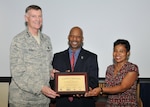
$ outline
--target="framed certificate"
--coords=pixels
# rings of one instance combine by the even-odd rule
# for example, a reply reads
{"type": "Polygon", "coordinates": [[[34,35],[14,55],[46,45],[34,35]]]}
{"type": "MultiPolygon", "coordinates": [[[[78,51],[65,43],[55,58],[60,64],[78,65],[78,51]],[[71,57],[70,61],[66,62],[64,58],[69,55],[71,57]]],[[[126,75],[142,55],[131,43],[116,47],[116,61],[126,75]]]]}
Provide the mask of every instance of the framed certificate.
{"type": "Polygon", "coordinates": [[[55,91],[60,94],[83,94],[88,91],[88,87],[87,74],[86,72],[57,72],[59,73],[55,73],[55,91]]]}

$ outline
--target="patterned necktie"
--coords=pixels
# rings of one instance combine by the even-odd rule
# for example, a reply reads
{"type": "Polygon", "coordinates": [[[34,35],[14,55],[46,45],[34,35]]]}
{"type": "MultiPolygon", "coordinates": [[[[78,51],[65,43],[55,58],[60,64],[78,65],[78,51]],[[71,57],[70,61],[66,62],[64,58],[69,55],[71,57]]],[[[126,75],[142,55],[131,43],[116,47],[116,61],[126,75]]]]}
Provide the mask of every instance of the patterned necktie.
{"type": "MultiPolygon", "coordinates": [[[[71,60],[70,58],[72,72],[74,71],[75,59],[75,52],[72,52],[71,60]]],[[[73,101],[73,97],[68,97],[68,99],[71,103],[73,101]]]]}
{"type": "Polygon", "coordinates": [[[71,65],[72,73],[74,71],[75,59],[75,52],[72,52],[71,61],[71,65]]]}

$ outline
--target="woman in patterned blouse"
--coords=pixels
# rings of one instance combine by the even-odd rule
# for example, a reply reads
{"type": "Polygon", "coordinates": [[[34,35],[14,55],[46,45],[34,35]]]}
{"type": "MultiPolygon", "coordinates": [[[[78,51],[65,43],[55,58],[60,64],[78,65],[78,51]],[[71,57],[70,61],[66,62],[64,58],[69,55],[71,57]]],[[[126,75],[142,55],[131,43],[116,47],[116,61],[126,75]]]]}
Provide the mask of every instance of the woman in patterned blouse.
{"type": "Polygon", "coordinates": [[[106,107],[138,107],[137,99],[136,94],[137,82],[139,74],[138,67],[137,65],[130,62],[128,62],[128,60],[130,53],[130,45],[128,41],[123,39],[118,39],[118,40],[114,42],[114,46],[113,55],[114,64],[108,66],[106,71],[105,86],[106,87],[98,87],[94,89],[90,89],[90,91],[84,95],[87,97],[88,96],[96,96],[103,93],[108,94],[108,98],[107,102],[106,107]]]}

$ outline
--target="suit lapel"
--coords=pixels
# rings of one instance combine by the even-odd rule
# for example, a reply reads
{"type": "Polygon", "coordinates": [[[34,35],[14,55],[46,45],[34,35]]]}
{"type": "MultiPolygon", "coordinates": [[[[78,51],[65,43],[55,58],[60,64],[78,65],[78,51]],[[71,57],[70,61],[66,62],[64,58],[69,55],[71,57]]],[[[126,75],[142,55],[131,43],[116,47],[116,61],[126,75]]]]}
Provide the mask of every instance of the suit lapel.
{"type": "Polygon", "coordinates": [[[81,50],[77,59],[76,64],[74,70],[77,71],[77,70],[82,68],[83,65],[86,58],[86,53],[85,55],[84,49],[81,49],[81,50]]]}
{"type": "Polygon", "coordinates": [[[69,51],[67,49],[64,53],[65,55],[64,56],[64,60],[65,62],[63,63],[66,63],[66,67],[69,68],[66,70],[71,70],[71,66],[70,62],[69,51]]]}

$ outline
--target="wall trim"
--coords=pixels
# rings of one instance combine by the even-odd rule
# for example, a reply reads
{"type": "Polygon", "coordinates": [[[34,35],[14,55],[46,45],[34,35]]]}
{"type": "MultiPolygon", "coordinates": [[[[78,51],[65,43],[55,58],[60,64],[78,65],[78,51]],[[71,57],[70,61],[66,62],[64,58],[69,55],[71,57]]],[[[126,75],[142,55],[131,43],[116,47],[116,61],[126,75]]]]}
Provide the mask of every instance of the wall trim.
{"type": "Polygon", "coordinates": [[[11,77],[0,77],[0,82],[9,82],[10,84],[11,80],[11,77]]]}
{"type": "MultiPolygon", "coordinates": [[[[139,82],[142,83],[150,83],[150,78],[139,78],[139,82]]],[[[99,82],[104,82],[105,78],[99,78],[99,82]]]]}
{"type": "MultiPolygon", "coordinates": [[[[0,82],[9,82],[10,84],[11,80],[11,77],[0,77],[0,82]]],[[[142,83],[150,83],[150,78],[139,78],[139,82],[142,83]]],[[[104,76],[103,78],[99,78],[99,82],[104,82],[104,78],[105,80],[104,76]]]]}

